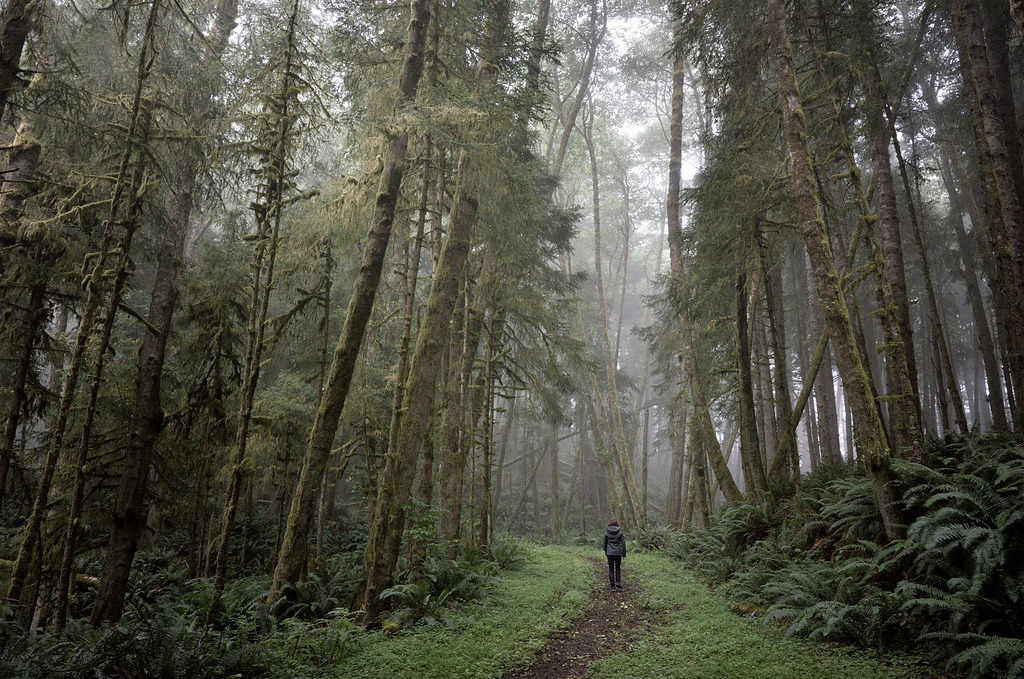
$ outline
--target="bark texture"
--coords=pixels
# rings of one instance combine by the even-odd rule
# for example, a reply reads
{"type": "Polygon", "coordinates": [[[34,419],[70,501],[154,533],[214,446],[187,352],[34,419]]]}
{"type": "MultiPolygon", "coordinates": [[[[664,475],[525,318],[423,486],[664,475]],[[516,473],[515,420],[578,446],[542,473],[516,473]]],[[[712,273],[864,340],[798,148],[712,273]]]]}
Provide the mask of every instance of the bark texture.
{"type": "MultiPolygon", "coordinates": [[[[279,591],[285,583],[296,582],[301,576],[306,563],[309,533],[315,511],[320,484],[332,447],[378,287],[406,164],[408,133],[403,131],[392,140],[377,196],[373,222],[362,257],[359,274],[355,282],[341,334],[335,350],[324,393],[314,421],[298,482],[292,501],[284,536],[273,578],[272,592],[279,591]]],[[[430,16],[429,0],[412,0],[403,66],[399,81],[399,92],[396,102],[396,112],[415,99],[424,64],[424,51],[430,16]]]]}
{"type": "MultiPolygon", "coordinates": [[[[999,112],[998,97],[995,91],[979,6],[976,0],[952,0],[953,32],[956,40],[965,92],[970,105],[979,160],[985,182],[985,207],[990,224],[993,252],[998,270],[998,284],[1007,304],[1007,329],[1008,357],[1015,391],[1019,392],[1024,384],[1024,221],[1010,163],[1005,124],[999,112]]],[[[1018,428],[1024,420],[1024,399],[1017,399],[1014,421],[1018,428]]]]}
{"type": "Polygon", "coordinates": [[[2,118],[11,94],[19,83],[20,62],[25,43],[31,27],[30,18],[31,12],[36,5],[36,0],[7,0],[0,18],[0,118],[2,118]]]}
{"type": "Polygon", "coordinates": [[[898,538],[902,532],[891,483],[889,448],[871,392],[871,387],[858,353],[848,312],[822,217],[807,140],[803,110],[792,62],[792,54],[787,32],[785,10],[782,0],[767,0],[771,61],[776,80],[785,136],[789,150],[792,179],[800,221],[800,226],[839,370],[852,412],[856,441],[872,480],[875,498],[887,535],[892,539],[898,538]]]}
{"type": "MultiPolygon", "coordinates": [[[[374,620],[384,608],[380,597],[397,562],[404,529],[407,502],[411,493],[417,460],[434,398],[441,358],[448,345],[449,327],[469,253],[471,237],[478,213],[478,168],[471,154],[464,150],[460,155],[449,230],[445,236],[409,370],[409,377],[406,383],[396,448],[388,451],[374,506],[360,585],[353,607],[362,609],[365,620],[374,620]]],[[[476,70],[474,91],[478,95],[491,86],[498,72],[498,60],[508,27],[510,9],[508,0],[494,0],[490,5],[484,29],[483,44],[476,70]]]]}

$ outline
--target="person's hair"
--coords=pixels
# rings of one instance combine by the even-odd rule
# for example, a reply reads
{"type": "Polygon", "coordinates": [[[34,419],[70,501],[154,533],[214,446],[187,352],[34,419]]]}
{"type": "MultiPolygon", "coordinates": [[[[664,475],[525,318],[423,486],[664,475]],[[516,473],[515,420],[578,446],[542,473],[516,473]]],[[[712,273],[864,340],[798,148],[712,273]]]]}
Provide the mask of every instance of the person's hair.
{"type": "Polygon", "coordinates": [[[618,526],[619,526],[619,524],[617,520],[613,518],[609,521],[608,526],[613,526],[611,525],[618,526]]]}

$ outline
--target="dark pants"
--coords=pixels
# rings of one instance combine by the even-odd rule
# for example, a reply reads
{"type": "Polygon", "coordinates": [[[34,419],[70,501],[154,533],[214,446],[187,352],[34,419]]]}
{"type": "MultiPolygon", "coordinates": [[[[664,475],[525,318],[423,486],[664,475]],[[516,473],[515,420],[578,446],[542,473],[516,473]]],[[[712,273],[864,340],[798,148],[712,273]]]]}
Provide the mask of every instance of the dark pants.
{"type": "Polygon", "coordinates": [[[607,555],[609,574],[609,578],[611,587],[621,586],[621,563],[622,557],[619,555],[607,555]]]}

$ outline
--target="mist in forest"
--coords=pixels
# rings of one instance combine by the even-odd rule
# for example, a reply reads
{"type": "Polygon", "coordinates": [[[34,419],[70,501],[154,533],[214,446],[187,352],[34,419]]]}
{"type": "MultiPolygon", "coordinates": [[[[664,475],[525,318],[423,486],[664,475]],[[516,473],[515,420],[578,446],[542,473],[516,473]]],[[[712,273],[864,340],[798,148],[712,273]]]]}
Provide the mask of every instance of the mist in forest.
{"type": "MultiPolygon", "coordinates": [[[[913,470],[938,469],[937,442],[1016,437],[1024,420],[1024,176],[1021,129],[1023,5],[1017,0],[792,3],[420,0],[397,4],[319,0],[88,2],[5,0],[0,31],[0,370],[0,512],[4,639],[117,623],[163,571],[207,588],[194,619],[223,627],[249,577],[279,618],[328,563],[339,583],[331,601],[363,625],[395,613],[395,587],[413,583],[437,560],[482,553],[508,536],[553,543],[595,540],[613,517],[632,539],[657,546],[714,526],[723,513],[816,497],[814,487],[862,479],[862,504],[881,546],[914,537],[917,510],[913,470]]],[[[1017,464],[999,458],[1000,480],[1017,464]]]]}

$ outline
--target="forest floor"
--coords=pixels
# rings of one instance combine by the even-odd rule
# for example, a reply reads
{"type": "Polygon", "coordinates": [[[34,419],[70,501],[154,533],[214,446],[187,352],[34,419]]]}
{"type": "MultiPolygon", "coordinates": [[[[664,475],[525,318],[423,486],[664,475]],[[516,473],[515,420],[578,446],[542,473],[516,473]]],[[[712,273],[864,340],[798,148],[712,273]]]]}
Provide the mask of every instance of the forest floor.
{"type": "Polygon", "coordinates": [[[629,678],[845,679],[942,678],[910,657],[876,657],[853,650],[783,638],[778,628],[764,627],[761,622],[737,613],[727,600],[708,589],[670,559],[656,554],[637,554],[623,560],[623,590],[610,593],[605,560],[585,557],[594,564],[590,607],[565,627],[551,635],[530,666],[504,675],[506,679],[582,679],[586,677],[629,678]]]}
{"type": "Polygon", "coordinates": [[[639,586],[626,580],[622,589],[610,591],[606,561],[593,558],[599,585],[595,590],[593,605],[567,627],[554,633],[539,653],[534,663],[528,667],[507,675],[505,679],[572,679],[586,677],[588,667],[596,659],[611,655],[627,647],[647,632],[654,621],[654,613],[643,608],[638,601],[639,586]]]}
{"type": "Polygon", "coordinates": [[[820,645],[783,636],[783,628],[734,612],[727,597],[708,588],[673,559],[659,553],[631,553],[623,562],[623,592],[609,592],[606,563],[597,548],[528,545],[529,561],[522,570],[503,574],[488,597],[454,612],[449,625],[417,626],[390,636],[375,632],[360,639],[357,650],[325,673],[333,677],[443,679],[450,677],[524,679],[582,678],[605,679],[917,679],[946,677],[914,658],[894,655],[879,656],[844,647],[820,645]]]}

